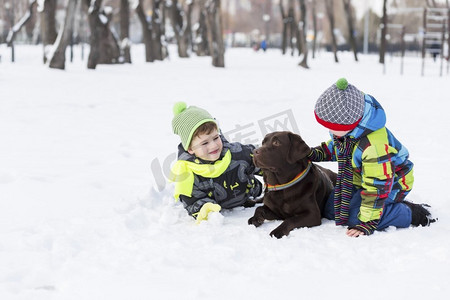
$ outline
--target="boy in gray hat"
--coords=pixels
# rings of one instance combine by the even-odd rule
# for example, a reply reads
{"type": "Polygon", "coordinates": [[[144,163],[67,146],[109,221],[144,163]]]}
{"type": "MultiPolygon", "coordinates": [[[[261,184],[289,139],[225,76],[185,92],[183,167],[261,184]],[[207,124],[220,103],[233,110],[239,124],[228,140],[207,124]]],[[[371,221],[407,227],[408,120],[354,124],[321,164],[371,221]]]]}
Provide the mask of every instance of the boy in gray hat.
{"type": "Polygon", "coordinates": [[[383,109],[375,98],[358,90],[345,79],[341,78],[321,95],[317,101],[314,112],[317,121],[329,130],[332,139],[317,147],[313,148],[309,157],[313,161],[338,161],[338,175],[335,189],[328,200],[325,208],[324,215],[327,219],[335,220],[336,225],[348,225],[347,235],[353,237],[372,234],[376,230],[382,230],[390,226],[402,228],[411,226],[426,226],[435,221],[431,216],[426,204],[415,204],[405,201],[405,197],[411,191],[413,183],[413,164],[409,159],[408,151],[385,126],[386,116],[383,109]]]}
{"type": "Polygon", "coordinates": [[[173,107],[174,116],[172,123],[173,132],[180,136],[181,142],[179,146],[178,160],[172,168],[172,180],[175,184],[175,199],[181,200],[188,213],[196,219],[198,223],[208,219],[208,213],[219,211],[223,208],[232,208],[240,206],[252,206],[256,203],[252,200],[260,195],[262,191],[262,183],[255,178],[255,174],[259,174],[260,170],[254,166],[252,152],[256,148],[252,145],[245,145],[238,143],[230,143],[221,136],[217,122],[206,110],[193,106],[187,107],[185,102],[178,102],[173,107]]]}

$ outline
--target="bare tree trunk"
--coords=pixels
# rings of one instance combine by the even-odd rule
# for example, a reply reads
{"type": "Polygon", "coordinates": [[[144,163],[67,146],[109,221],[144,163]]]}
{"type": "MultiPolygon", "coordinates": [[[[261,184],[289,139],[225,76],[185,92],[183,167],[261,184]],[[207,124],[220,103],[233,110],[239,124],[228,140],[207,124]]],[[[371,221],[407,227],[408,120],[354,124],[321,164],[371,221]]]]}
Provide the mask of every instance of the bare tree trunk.
{"type": "Polygon", "coordinates": [[[146,51],[146,62],[153,62],[154,60],[154,53],[152,35],[152,31],[151,24],[149,24],[146,18],[142,4],[143,0],[138,0],[136,8],[135,6],[135,10],[141,23],[143,32],[143,38],[145,46],[146,51]]]}
{"type": "Polygon", "coordinates": [[[0,44],[4,43],[6,40],[6,39],[8,32],[8,18],[9,8],[8,10],[5,6],[3,10],[4,3],[2,2],[0,5],[2,5],[2,9],[0,11],[0,20],[4,21],[3,22],[2,31],[0,31],[0,44]]]}
{"type": "Polygon", "coordinates": [[[279,3],[280,10],[282,23],[282,28],[283,26],[282,33],[282,43],[281,47],[283,56],[286,52],[287,46],[288,30],[288,26],[289,20],[285,13],[283,4],[283,0],[280,0],[279,3]]]}
{"type": "Polygon", "coordinates": [[[197,28],[195,31],[196,36],[194,44],[195,51],[198,57],[199,56],[206,56],[210,55],[209,51],[208,32],[206,21],[207,16],[206,15],[206,9],[204,9],[204,3],[203,1],[200,5],[199,10],[199,18],[197,28]]]}
{"type": "MultiPolygon", "coordinates": [[[[450,34],[450,7],[449,0],[446,0],[447,14],[447,29],[450,34]]],[[[449,61],[450,59],[450,36],[448,36],[447,39],[447,61],[449,61]]]]}
{"type": "Polygon", "coordinates": [[[154,51],[153,52],[154,59],[162,61],[167,55],[167,51],[164,46],[162,40],[164,36],[163,28],[164,22],[163,14],[164,16],[164,6],[161,0],[153,0],[153,11],[151,28],[152,32],[152,43],[154,51]],[[161,13],[161,4],[163,8],[161,13]]]}
{"type": "MultiPolygon", "coordinates": [[[[424,67],[426,51],[426,40],[424,37],[422,40],[422,77],[424,74],[424,67]]],[[[424,8],[423,13],[423,25],[424,31],[426,30],[427,26],[427,8],[424,8]]],[[[380,64],[381,62],[381,50],[380,52],[380,64]]],[[[384,64],[384,59],[383,61],[384,64]]],[[[384,54],[383,57],[384,58],[384,54]]]]}
{"type": "MultiPolygon", "coordinates": [[[[16,6],[15,2],[12,2],[8,8],[6,10],[6,16],[7,22],[5,23],[9,23],[9,27],[10,29],[8,32],[7,36],[8,36],[10,31],[13,29],[15,21],[15,6],[16,6]]],[[[10,43],[11,53],[11,62],[15,62],[15,52],[14,43],[10,43]]]]}
{"type": "Polygon", "coordinates": [[[383,14],[381,24],[380,23],[381,29],[381,39],[379,57],[379,63],[384,63],[385,61],[386,41],[387,25],[387,9],[386,4],[387,6],[387,0],[383,0],[383,14]]]}
{"type": "Polygon", "coordinates": [[[303,57],[302,61],[298,65],[304,68],[309,68],[308,63],[307,65],[308,51],[308,47],[306,39],[306,9],[305,0],[299,0],[300,2],[300,21],[299,28],[300,32],[299,37],[300,35],[301,46],[303,57]]]}
{"type": "Polygon", "coordinates": [[[123,63],[123,57],[121,54],[121,49],[119,43],[119,37],[111,25],[111,23],[113,16],[113,9],[107,11],[102,9],[101,9],[98,17],[100,34],[100,55],[99,64],[110,64],[123,63]]]}
{"type": "Polygon", "coordinates": [[[97,1],[93,0],[92,2],[89,0],[84,0],[88,8],[88,19],[90,30],[91,30],[90,35],[90,51],[88,59],[88,66],[87,64],[88,69],[95,69],[99,62],[100,54],[99,46],[100,34],[96,28],[98,21],[97,21],[101,4],[101,0],[97,1]]]}
{"type": "Polygon", "coordinates": [[[123,52],[124,62],[127,63],[131,63],[130,45],[129,36],[130,17],[129,6],[129,1],[127,0],[120,0],[120,31],[121,49],[123,52]]]}
{"type": "Polygon", "coordinates": [[[159,25],[161,29],[161,35],[162,53],[163,59],[167,58],[170,54],[168,50],[168,40],[166,37],[166,27],[167,11],[166,6],[163,4],[161,4],[160,7],[162,12],[161,13],[161,22],[159,25]]]}
{"type": "Polygon", "coordinates": [[[206,19],[208,36],[209,48],[210,55],[212,56],[212,62],[213,66],[218,67],[225,67],[224,56],[224,51],[225,53],[223,38],[223,33],[221,13],[221,9],[220,0],[207,0],[205,5],[206,13],[207,18],[206,19]]]}
{"type": "Polygon", "coordinates": [[[186,25],[188,25],[182,5],[176,0],[172,0],[170,10],[170,18],[177,42],[178,48],[178,53],[179,57],[184,58],[190,57],[189,56],[188,52],[189,48],[189,40],[188,31],[191,29],[186,25]]]}
{"type": "Polygon", "coordinates": [[[270,35],[271,33],[270,28],[270,24],[272,21],[273,16],[272,15],[272,0],[266,0],[264,4],[264,13],[263,20],[265,24],[265,38],[267,43],[267,47],[269,47],[271,42],[269,41],[271,40],[270,35]]]}
{"type": "Polygon", "coordinates": [[[27,22],[31,20],[35,7],[37,4],[37,0],[30,0],[28,9],[25,14],[19,21],[18,23],[11,27],[6,40],[8,46],[11,47],[17,34],[27,22]]]}
{"type": "Polygon", "coordinates": [[[66,49],[70,42],[74,24],[74,19],[76,11],[77,1],[79,0],[69,0],[68,4],[67,4],[65,20],[60,29],[56,43],[56,49],[53,54],[50,60],[49,66],[50,68],[65,69],[65,57],[66,49]]]}
{"type": "Polygon", "coordinates": [[[193,44],[192,25],[192,18],[193,4],[194,6],[193,0],[190,0],[186,1],[187,8],[186,15],[187,28],[186,31],[186,37],[190,46],[190,51],[193,51],[193,44]]]}
{"type": "Polygon", "coordinates": [[[110,23],[112,14],[106,12],[101,9],[102,0],[85,0],[85,3],[89,6],[88,15],[91,35],[90,38],[90,52],[88,60],[88,69],[95,69],[98,64],[112,64],[121,62],[120,49],[119,45],[110,28],[110,23]]]}
{"type": "Polygon", "coordinates": [[[48,58],[47,56],[49,52],[49,46],[54,44],[56,40],[57,36],[56,25],[56,14],[57,0],[43,0],[43,7],[40,14],[41,21],[42,43],[43,41],[44,52],[43,59],[44,63],[47,63],[48,58]]]}
{"type": "MultiPolygon", "coordinates": [[[[25,30],[27,37],[28,42],[31,43],[36,43],[37,45],[37,39],[35,39],[36,36],[35,31],[37,20],[37,11],[36,7],[38,6],[34,6],[32,10],[31,17],[31,18],[25,25],[25,30]]],[[[34,2],[34,0],[28,0],[29,3],[34,2]]]]}
{"type": "Polygon", "coordinates": [[[289,30],[289,44],[291,48],[291,54],[293,57],[295,50],[295,48],[297,48],[299,38],[298,37],[298,27],[295,18],[295,4],[294,0],[289,0],[288,5],[288,10],[289,30]],[[294,45],[294,41],[296,41],[296,45],[294,45]]]}
{"type": "Polygon", "coordinates": [[[334,54],[334,56],[335,62],[339,62],[337,55],[337,44],[335,35],[334,31],[335,25],[334,13],[333,0],[325,0],[326,11],[328,16],[330,27],[330,31],[332,42],[332,50],[334,54]]]}
{"type": "Polygon", "coordinates": [[[313,29],[314,35],[312,43],[312,57],[314,60],[315,56],[317,39],[317,25],[316,6],[316,2],[314,1],[312,1],[312,11],[313,29]]]}
{"type": "Polygon", "coordinates": [[[353,24],[352,11],[351,0],[343,0],[344,6],[344,8],[346,12],[346,16],[349,33],[349,39],[351,47],[354,53],[355,62],[356,61],[358,61],[357,52],[357,47],[355,38],[354,33],[354,28],[353,24]]]}

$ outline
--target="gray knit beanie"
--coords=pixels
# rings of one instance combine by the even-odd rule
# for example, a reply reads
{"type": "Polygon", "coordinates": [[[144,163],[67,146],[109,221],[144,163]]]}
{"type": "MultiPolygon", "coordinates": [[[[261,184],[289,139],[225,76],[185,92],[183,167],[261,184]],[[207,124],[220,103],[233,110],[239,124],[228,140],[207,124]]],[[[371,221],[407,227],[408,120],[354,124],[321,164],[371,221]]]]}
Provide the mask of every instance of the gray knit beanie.
{"type": "Polygon", "coordinates": [[[198,127],[207,122],[212,122],[217,125],[216,120],[205,110],[201,108],[194,106],[189,106],[188,108],[185,102],[178,102],[174,104],[173,110],[174,116],[172,122],[172,128],[174,133],[180,136],[183,148],[186,150],[189,148],[193,135],[198,127]]]}
{"type": "Polygon", "coordinates": [[[315,116],[318,122],[327,128],[333,130],[343,131],[352,130],[356,127],[363,116],[365,105],[364,94],[355,87],[347,82],[346,78],[341,78],[321,95],[317,101],[315,107],[315,116]]]}

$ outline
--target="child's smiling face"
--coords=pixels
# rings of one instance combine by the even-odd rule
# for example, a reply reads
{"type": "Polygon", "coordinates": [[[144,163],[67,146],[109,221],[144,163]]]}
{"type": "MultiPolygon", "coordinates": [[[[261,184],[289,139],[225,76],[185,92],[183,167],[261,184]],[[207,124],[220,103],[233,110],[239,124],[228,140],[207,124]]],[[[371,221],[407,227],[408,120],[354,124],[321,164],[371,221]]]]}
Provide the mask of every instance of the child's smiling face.
{"type": "Polygon", "coordinates": [[[218,132],[216,128],[208,134],[201,134],[192,138],[191,145],[188,150],[189,153],[203,160],[210,161],[214,161],[218,160],[222,151],[223,147],[222,141],[218,132]]]}

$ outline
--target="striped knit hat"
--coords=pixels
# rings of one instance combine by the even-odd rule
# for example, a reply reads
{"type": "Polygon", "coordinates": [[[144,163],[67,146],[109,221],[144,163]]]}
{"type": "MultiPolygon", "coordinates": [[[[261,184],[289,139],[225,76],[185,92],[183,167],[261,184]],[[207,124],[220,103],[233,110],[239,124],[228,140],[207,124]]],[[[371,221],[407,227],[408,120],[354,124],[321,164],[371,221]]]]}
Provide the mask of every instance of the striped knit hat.
{"type": "Polygon", "coordinates": [[[217,124],[216,120],[205,110],[195,106],[189,106],[188,108],[185,102],[178,102],[174,104],[173,110],[174,116],[172,122],[172,128],[174,133],[180,136],[183,148],[186,150],[188,150],[194,133],[198,127],[207,122],[213,122],[217,124]]]}
{"type": "Polygon", "coordinates": [[[315,107],[315,116],[318,122],[327,128],[333,130],[342,131],[353,130],[363,117],[365,104],[364,94],[355,87],[347,82],[346,78],[341,78],[321,95],[317,101],[315,107]]]}

